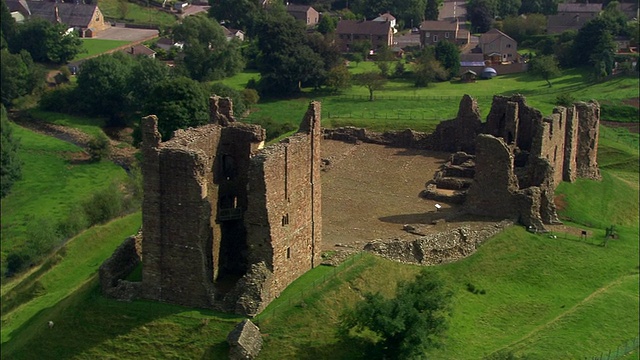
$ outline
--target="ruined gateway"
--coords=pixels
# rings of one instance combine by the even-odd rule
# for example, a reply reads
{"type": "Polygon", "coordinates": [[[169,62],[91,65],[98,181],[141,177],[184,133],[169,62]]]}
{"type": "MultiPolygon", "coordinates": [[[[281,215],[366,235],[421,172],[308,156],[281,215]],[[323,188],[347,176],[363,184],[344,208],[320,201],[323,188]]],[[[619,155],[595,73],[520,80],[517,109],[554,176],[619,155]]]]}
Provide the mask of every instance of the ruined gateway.
{"type": "Polygon", "coordinates": [[[594,102],[576,104],[570,108],[558,107],[547,117],[527,105],[523,96],[495,96],[486,123],[481,121],[476,101],[465,95],[461,101],[457,118],[440,123],[431,135],[408,130],[381,134],[351,127],[320,130],[320,103],[311,102],[298,133],[276,144],[263,148],[264,130],[257,126],[235,122],[230,101],[216,97],[211,98],[211,125],[177,131],[171,140],[161,143],[155,116],[144,118],[142,124],[144,165],[143,233],[124,242],[99,270],[104,295],[124,300],[144,298],[253,316],[258,313],[296,278],[319,264],[321,239],[320,142],[324,138],[353,142],[363,141],[397,147],[446,151],[454,153],[423,191],[423,197],[462,204],[465,213],[515,220],[542,232],[547,224],[559,223],[552,197],[559,181],[573,181],[578,177],[600,179],[596,158],[600,106],[594,102]],[[144,262],[141,282],[125,281],[125,277],[140,263],[142,258],[144,262]]]}

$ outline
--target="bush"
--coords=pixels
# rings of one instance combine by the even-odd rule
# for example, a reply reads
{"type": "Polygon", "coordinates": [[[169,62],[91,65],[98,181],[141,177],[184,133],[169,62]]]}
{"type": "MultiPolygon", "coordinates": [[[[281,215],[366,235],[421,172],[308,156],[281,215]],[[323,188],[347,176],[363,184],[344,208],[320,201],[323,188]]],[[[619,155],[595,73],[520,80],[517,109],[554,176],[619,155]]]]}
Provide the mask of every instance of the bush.
{"type": "Polygon", "coordinates": [[[80,107],[82,103],[79,99],[74,87],[69,85],[63,85],[51,90],[45,91],[42,95],[39,103],[39,107],[44,110],[72,114],[81,112],[80,107]]]}
{"type": "Polygon", "coordinates": [[[15,252],[11,253],[7,256],[6,262],[7,266],[6,276],[10,276],[23,270],[29,264],[30,260],[29,256],[22,252],[15,252]]]}
{"type": "Polygon", "coordinates": [[[123,207],[123,196],[116,183],[114,183],[109,187],[95,194],[87,201],[83,203],[82,207],[89,225],[92,225],[104,223],[120,215],[123,207]]]}
{"type": "Polygon", "coordinates": [[[62,237],[59,232],[57,224],[52,219],[45,217],[46,218],[33,219],[27,224],[26,237],[27,240],[25,244],[24,254],[33,262],[37,262],[43,257],[47,255],[62,242],[62,237]]]}
{"type": "Polygon", "coordinates": [[[296,130],[295,126],[289,123],[278,123],[274,121],[271,117],[265,116],[257,119],[254,123],[255,123],[263,127],[266,131],[266,142],[277,138],[289,132],[296,130]]]}
{"type": "Polygon", "coordinates": [[[88,227],[88,222],[82,206],[79,205],[72,208],[65,218],[58,225],[58,230],[59,234],[65,238],[70,238],[74,236],[82,231],[88,227]]]}
{"type": "Polygon", "coordinates": [[[560,106],[569,107],[573,105],[573,104],[576,100],[574,96],[570,93],[563,93],[559,95],[556,98],[555,104],[560,106]]]}
{"type": "Polygon", "coordinates": [[[258,93],[256,89],[250,88],[246,88],[242,90],[241,95],[243,101],[247,107],[251,105],[257,104],[260,98],[258,93]]]}
{"type": "Polygon", "coordinates": [[[111,146],[109,140],[105,134],[102,132],[92,138],[88,144],[88,151],[92,161],[96,161],[96,162],[109,157],[111,150],[111,146]]]}

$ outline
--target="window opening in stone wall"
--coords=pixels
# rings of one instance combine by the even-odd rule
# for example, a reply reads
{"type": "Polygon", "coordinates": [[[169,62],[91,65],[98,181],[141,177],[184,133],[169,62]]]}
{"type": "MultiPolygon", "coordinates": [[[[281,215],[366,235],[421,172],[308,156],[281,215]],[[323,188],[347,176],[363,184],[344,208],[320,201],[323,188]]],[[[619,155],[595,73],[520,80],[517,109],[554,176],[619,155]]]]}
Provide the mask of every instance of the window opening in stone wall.
{"type": "Polygon", "coordinates": [[[557,144],[554,149],[554,164],[557,160],[557,149],[558,151],[557,144]]]}
{"type": "Polygon", "coordinates": [[[287,259],[290,259],[290,248],[289,246],[286,250],[286,255],[287,259]]]}
{"type": "Polygon", "coordinates": [[[222,156],[222,170],[224,177],[228,180],[232,180],[236,175],[236,169],[235,162],[232,156],[226,154],[222,156]]]}
{"type": "Polygon", "coordinates": [[[289,223],[289,214],[285,214],[287,215],[283,215],[282,220],[282,226],[288,225],[289,223]]]}

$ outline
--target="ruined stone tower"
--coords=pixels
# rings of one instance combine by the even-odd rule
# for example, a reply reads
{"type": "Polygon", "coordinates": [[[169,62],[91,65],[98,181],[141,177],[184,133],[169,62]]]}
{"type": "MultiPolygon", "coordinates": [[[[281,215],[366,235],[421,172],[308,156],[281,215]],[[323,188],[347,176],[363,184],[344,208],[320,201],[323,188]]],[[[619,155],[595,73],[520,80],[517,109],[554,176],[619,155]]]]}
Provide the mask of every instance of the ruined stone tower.
{"type": "Polygon", "coordinates": [[[120,286],[134,289],[138,297],[253,316],[260,311],[295,279],[319,263],[321,238],[320,123],[320,103],[311,103],[297,133],[279,143],[264,148],[265,131],[258,126],[239,123],[233,118],[231,102],[215,97],[211,99],[211,125],[176,131],[170,140],[162,143],[157,128],[157,117],[149,116],[142,120],[144,193],[143,208],[143,229],[141,257],[143,261],[142,282],[133,286],[123,281],[103,281],[103,290],[113,295],[123,292],[112,289],[120,286]]]}

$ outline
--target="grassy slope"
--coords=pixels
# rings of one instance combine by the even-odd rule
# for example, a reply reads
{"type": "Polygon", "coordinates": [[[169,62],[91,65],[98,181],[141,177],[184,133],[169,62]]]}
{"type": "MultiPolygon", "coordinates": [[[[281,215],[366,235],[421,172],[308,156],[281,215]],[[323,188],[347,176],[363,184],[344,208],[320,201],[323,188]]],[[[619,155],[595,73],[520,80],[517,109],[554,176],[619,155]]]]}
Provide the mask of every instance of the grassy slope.
{"type": "Polygon", "coordinates": [[[1,216],[2,230],[1,237],[3,258],[14,246],[22,243],[26,227],[32,220],[47,217],[53,220],[60,220],[65,217],[72,207],[86,199],[98,190],[108,186],[113,180],[125,178],[126,174],[121,168],[110,162],[88,163],[73,163],[68,160],[71,154],[82,151],[79,147],[60,140],[33,132],[19,126],[14,126],[15,136],[20,138],[21,144],[20,156],[23,162],[23,178],[14,185],[10,194],[1,201],[1,216]]]}

